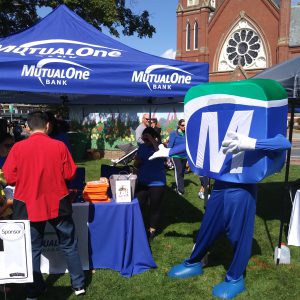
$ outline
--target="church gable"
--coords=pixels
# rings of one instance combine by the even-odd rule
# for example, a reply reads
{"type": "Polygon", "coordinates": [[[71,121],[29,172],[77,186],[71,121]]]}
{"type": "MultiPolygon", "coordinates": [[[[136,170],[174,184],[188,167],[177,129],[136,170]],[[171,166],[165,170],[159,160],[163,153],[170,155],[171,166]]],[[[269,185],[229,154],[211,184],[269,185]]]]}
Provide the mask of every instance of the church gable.
{"type": "Polygon", "coordinates": [[[233,71],[239,63],[245,70],[254,70],[267,68],[276,57],[276,48],[278,36],[279,12],[273,1],[261,0],[246,0],[237,2],[233,0],[224,0],[215,13],[209,24],[208,31],[208,40],[209,56],[210,72],[224,72],[233,71]]]}
{"type": "Polygon", "coordinates": [[[177,51],[176,58],[180,60],[209,62],[210,81],[219,81],[230,80],[233,73],[237,74],[239,78],[250,77],[264,69],[300,54],[300,4],[290,7],[291,1],[268,0],[179,0],[179,5],[177,11],[177,51]]]}

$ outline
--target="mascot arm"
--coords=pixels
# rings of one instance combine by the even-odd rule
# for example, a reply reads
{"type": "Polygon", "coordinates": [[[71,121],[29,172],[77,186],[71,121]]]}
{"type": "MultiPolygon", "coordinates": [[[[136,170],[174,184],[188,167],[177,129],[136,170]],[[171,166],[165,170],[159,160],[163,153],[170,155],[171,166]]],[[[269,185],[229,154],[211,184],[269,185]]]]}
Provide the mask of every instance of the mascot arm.
{"type": "Polygon", "coordinates": [[[184,144],[179,145],[172,148],[167,148],[162,144],[159,145],[159,150],[155,152],[152,156],[149,157],[149,160],[152,160],[156,158],[169,157],[176,155],[186,154],[186,145],[184,144]]]}
{"type": "Polygon", "coordinates": [[[279,134],[274,137],[275,138],[265,139],[258,139],[256,143],[255,149],[257,150],[274,151],[283,151],[291,148],[291,144],[288,140],[287,138],[280,134],[279,134]]]}
{"type": "Polygon", "coordinates": [[[274,138],[266,139],[254,139],[244,135],[233,132],[228,132],[225,139],[222,143],[223,151],[224,154],[232,153],[234,154],[243,151],[259,150],[270,151],[281,151],[289,149],[291,146],[290,142],[281,134],[276,135],[274,138]]]}
{"type": "Polygon", "coordinates": [[[222,143],[222,149],[224,154],[231,153],[235,154],[236,153],[243,151],[248,151],[255,150],[257,140],[244,135],[240,134],[236,132],[229,131],[226,136],[222,143]]]}

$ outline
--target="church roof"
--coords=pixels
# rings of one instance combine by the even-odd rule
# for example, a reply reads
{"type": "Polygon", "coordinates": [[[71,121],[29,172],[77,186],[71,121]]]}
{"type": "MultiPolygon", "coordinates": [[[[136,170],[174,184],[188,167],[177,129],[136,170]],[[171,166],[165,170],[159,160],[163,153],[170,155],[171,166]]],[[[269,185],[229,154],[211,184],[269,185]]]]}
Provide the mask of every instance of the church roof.
{"type": "Polygon", "coordinates": [[[293,47],[294,46],[300,46],[300,5],[299,5],[291,8],[290,30],[290,33],[289,46],[293,47]]]}

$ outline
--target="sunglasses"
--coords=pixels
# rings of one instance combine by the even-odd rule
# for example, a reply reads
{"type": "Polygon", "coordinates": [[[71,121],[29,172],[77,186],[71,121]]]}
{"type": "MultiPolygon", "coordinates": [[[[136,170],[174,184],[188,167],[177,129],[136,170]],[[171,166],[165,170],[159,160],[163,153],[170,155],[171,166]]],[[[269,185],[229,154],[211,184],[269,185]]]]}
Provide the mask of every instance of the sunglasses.
{"type": "Polygon", "coordinates": [[[147,118],[143,118],[148,121],[151,119],[147,118]]]}
{"type": "Polygon", "coordinates": [[[185,127],[185,124],[181,124],[180,127],[185,127]]]}

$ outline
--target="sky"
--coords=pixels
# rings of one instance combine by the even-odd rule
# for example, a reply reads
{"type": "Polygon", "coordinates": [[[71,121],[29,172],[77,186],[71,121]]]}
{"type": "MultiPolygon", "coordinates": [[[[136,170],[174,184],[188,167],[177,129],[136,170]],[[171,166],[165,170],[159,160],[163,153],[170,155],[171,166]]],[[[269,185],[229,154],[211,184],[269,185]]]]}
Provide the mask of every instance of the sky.
{"type": "MultiPolygon", "coordinates": [[[[150,15],[150,23],[156,28],[156,32],[152,38],[145,38],[141,39],[136,36],[126,36],[120,35],[120,38],[112,37],[129,46],[147,53],[168,58],[175,58],[176,46],[176,35],[177,31],[176,24],[176,11],[178,0],[126,0],[128,7],[134,12],[140,14],[143,10],[147,10],[150,15]]],[[[42,9],[38,12],[42,17],[48,14],[51,10],[47,9],[42,9]]],[[[300,1],[300,0],[292,0],[290,5],[297,5],[300,1]]],[[[107,30],[103,29],[104,33],[109,35],[107,30]]]]}
{"type": "MultiPolygon", "coordinates": [[[[150,15],[150,23],[156,28],[156,32],[152,38],[145,38],[141,39],[136,36],[123,36],[121,33],[119,38],[112,36],[111,37],[129,46],[144,52],[158,56],[161,56],[169,58],[175,58],[176,44],[176,11],[178,0],[128,0],[127,6],[134,12],[140,14],[143,10],[147,10],[150,15]]],[[[42,18],[52,10],[43,8],[39,10],[39,14],[42,18]]],[[[109,35],[108,31],[103,28],[103,32],[109,35]]]]}

